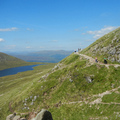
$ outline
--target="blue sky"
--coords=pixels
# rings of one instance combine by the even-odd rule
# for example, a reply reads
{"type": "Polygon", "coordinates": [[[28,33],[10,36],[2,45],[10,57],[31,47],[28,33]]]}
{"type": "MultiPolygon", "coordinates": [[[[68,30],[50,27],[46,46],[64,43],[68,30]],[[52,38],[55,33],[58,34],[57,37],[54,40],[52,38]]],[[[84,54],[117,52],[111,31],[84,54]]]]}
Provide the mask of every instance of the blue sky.
{"type": "Polygon", "coordinates": [[[120,0],[0,0],[0,52],[4,52],[8,51],[12,52],[25,51],[30,51],[53,50],[76,50],[79,48],[84,48],[88,46],[96,40],[105,34],[115,29],[120,26],[120,0]]]}

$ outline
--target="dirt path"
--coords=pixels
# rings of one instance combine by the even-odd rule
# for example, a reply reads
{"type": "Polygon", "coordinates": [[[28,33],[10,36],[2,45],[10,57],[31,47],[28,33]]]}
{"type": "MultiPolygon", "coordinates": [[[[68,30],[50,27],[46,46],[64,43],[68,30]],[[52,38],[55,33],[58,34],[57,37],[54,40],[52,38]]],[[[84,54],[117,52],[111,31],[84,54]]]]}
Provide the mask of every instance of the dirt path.
{"type": "MultiPolygon", "coordinates": [[[[91,96],[92,97],[88,97],[91,99],[95,97],[99,97],[94,100],[90,102],[88,100],[84,100],[84,102],[84,103],[92,105],[93,104],[116,104],[120,105],[120,103],[113,102],[109,103],[106,103],[102,102],[102,97],[106,95],[111,94],[113,92],[117,91],[120,87],[120,86],[116,88],[114,88],[112,89],[99,94],[91,96]]],[[[90,63],[93,64],[95,63],[95,59],[93,59],[93,58],[83,54],[79,54],[78,52],[74,53],[77,54],[89,60],[90,63]]],[[[108,69],[109,67],[110,66],[119,67],[120,65],[118,64],[105,64],[98,62],[98,64],[103,65],[105,65],[108,69]]],[[[82,106],[83,102],[83,101],[72,101],[74,102],[61,103],[64,104],[73,104],[80,103],[82,106]]]]}
{"type": "MultiPolygon", "coordinates": [[[[82,54],[77,53],[79,52],[74,53],[77,54],[89,60],[91,64],[94,64],[95,63],[95,59],[89,56],[82,54]]],[[[108,68],[110,67],[108,66],[113,66],[117,68],[118,67],[120,67],[120,65],[118,64],[106,64],[99,62],[98,63],[98,64],[103,65],[104,65],[108,68]]]]}
{"type": "Polygon", "coordinates": [[[95,103],[100,104],[120,104],[120,103],[114,103],[116,102],[108,103],[103,103],[102,101],[102,97],[105,95],[111,94],[113,92],[117,91],[120,87],[120,86],[118,87],[113,89],[102,93],[100,94],[94,95],[91,97],[100,97],[95,100],[89,103],[92,104],[97,104],[95,103]]]}
{"type": "MultiPolygon", "coordinates": [[[[111,105],[112,104],[116,104],[120,105],[120,103],[113,102],[107,103],[102,102],[102,97],[106,95],[111,94],[113,92],[117,91],[120,87],[120,86],[118,87],[113,89],[99,94],[91,96],[90,98],[89,96],[89,99],[93,99],[95,97],[99,97],[94,100],[90,102],[88,100],[80,101],[66,102],[61,104],[77,104],[78,103],[82,105],[83,103],[92,105],[97,104],[106,104],[111,105]]],[[[120,93],[119,92],[119,94],[120,94],[120,93]]]]}

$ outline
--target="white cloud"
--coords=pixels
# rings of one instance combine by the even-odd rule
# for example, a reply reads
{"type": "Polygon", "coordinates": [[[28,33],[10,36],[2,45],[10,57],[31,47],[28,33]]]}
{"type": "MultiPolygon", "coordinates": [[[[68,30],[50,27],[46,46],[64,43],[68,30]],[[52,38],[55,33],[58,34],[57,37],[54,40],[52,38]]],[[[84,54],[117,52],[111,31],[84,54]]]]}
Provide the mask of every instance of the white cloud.
{"type": "Polygon", "coordinates": [[[5,40],[1,38],[0,37],[0,42],[3,42],[5,40]]]}
{"type": "Polygon", "coordinates": [[[15,31],[19,28],[14,27],[10,28],[0,29],[1,32],[14,31],[15,31]]]}
{"type": "Polygon", "coordinates": [[[107,26],[109,27],[105,27],[99,30],[93,31],[87,31],[87,34],[90,34],[94,35],[93,38],[97,38],[96,39],[101,37],[106,34],[112,31],[118,27],[112,26],[107,26]]]}
{"type": "Polygon", "coordinates": [[[28,49],[29,49],[33,48],[30,46],[25,47],[28,49]]]}
{"type": "Polygon", "coordinates": [[[33,29],[27,28],[27,31],[33,31],[33,29]]]}

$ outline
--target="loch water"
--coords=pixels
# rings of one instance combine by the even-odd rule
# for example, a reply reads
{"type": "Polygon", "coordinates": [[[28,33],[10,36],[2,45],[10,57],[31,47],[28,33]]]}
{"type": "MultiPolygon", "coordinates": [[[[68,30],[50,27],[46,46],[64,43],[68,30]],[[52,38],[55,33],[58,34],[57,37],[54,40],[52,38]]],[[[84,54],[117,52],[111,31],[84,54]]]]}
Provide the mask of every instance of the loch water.
{"type": "MultiPolygon", "coordinates": [[[[33,67],[38,66],[38,65],[30,65],[26,66],[23,66],[11,68],[5,69],[4,70],[0,70],[0,77],[11,75],[17,74],[17,73],[26,71],[30,70],[34,70],[33,67]]],[[[44,64],[39,64],[39,65],[43,65],[44,64]]]]}

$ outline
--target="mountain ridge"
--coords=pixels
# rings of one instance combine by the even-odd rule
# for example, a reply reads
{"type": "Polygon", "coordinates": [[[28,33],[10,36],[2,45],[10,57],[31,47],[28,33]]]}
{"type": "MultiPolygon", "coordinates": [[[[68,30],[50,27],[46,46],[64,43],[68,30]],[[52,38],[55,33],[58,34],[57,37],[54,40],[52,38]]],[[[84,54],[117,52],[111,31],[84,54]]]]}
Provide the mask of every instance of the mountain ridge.
{"type": "Polygon", "coordinates": [[[107,58],[108,61],[112,63],[120,63],[120,27],[111,32],[105,35],[97,40],[89,46],[81,51],[81,53],[94,57],[99,57],[97,58],[101,61],[103,61],[104,58],[107,58]]]}

